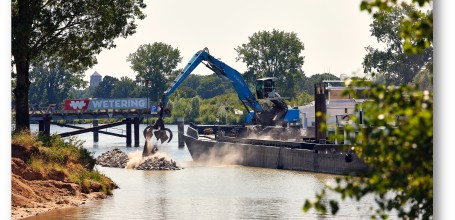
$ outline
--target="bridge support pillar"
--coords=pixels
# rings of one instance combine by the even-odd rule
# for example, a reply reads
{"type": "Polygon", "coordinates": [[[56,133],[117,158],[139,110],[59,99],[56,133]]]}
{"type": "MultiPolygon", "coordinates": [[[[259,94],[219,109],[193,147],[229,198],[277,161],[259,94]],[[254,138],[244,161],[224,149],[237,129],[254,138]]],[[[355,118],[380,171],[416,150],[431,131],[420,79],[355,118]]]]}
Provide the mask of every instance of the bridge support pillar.
{"type": "Polygon", "coordinates": [[[45,120],[45,124],[44,122],[45,128],[45,135],[50,136],[50,123],[51,121],[49,117],[46,117],[45,120]]]}
{"type": "Polygon", "coordinates": [[[135,147],[139,147],[139,133],[140,135],[139,126],[140,121],[139,117],[135,117],[133,122],[134,124],[134,145],[135,147]]]}
{"type": "Polygon", "coordinates": [[[42,118],[44,119],[43,120],[39,120],[39,131],[43,133],[44,135],[49,136],[50,136],[50,121],[51,121],[50,117],[46,116],[42,118]]]}
{"type": "MultiPolygon", "coordinates": [[[[93,132],[93,138],[94,142],[98,142],[99,140],[99,134],[98,130],[94,131],[93,132]]],[[[92,123],[93,125],[93,127],[97,127],[98,125],[98,119],[94,119],[92,123]]]]}
{"type": "Polygon", "coordinates": [[[126,145],[127,147],[131,147],[132,140],[131,123],[131,118],[126,118],[126,145]]]}
{"type": "Polygon", "coordinates": [[[44,134],[44,129],[45,131],[44,126],[44,120],[40,120],[38,121],[39,123],[39,132],[43,132],[44,134]]]}
{"type": "Polygon", "coordinates": [[[184,137],[183,139],[184,131],[184,119],[183,117],[179,117],[178,119],[177,117],[178,125],[178,146],[179,148],[183,148],[184,146],[184,137]]]}

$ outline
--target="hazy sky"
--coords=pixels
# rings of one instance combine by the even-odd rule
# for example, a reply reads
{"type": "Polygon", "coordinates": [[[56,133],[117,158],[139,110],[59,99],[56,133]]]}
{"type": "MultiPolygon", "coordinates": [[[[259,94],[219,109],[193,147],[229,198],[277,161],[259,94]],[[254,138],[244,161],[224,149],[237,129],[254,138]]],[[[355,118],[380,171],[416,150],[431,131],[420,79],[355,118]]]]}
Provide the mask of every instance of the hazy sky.
{"type": "MultiPolygon", "coordinates": [[[[362,72],[362,61],[366,52],[364,48],[369,45],[378,45],[376,39],[370,35],[369,26],[373,18],[366,12],[361,12],[359,8],[360,0],[234,0],[226,1],[204,0],[181,1],[173,0],[145,0],[147,7],[145,11],[147,18],[138,22],[138,28],[136,33],[126,39],[120,38],[115,41],[117,45],[116,49],[106,50],[97,55],[98,64],[87,71],[85,79],[89,81],[89,77],[96,69],[102,76],[109,75],[117,77],[126,76],[134,79],[136,75],[130,67],[130,63],[126,60],[128,55],[136,51],[140,45],[162,42],[180,50],[183,59],[178,67],[183,68],[193,55],[203,48],[208,47],[211,54],[242,73],[246,70],[246,65],[240,61],[236,62],[237,52],[233,49],[248,41],[248,37],[259,31],[271,31],[275,29],[287,32],[295,32],[306,48],[301,55],[305,56],[303,69],[308,76],[317,73],[330,72],[338,76],[342,73],[350,74],[354,72],[362,72]]],[[[193,74],[208,74],[212,72],[202,65],[194,70],[193,74]]]]}

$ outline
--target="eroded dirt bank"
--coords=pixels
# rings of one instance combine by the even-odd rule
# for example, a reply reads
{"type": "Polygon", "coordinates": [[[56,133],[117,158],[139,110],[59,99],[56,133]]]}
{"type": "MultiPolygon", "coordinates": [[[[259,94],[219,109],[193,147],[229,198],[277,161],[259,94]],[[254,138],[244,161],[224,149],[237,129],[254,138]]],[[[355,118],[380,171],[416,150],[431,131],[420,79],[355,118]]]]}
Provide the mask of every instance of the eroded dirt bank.
{"type": "MultiPolygon", "coordinates": [[[[70,181],[69,174],[65,171],[57,169],[49,169],[47,166],[44,170],[39,170],[32,168],[30,160],[34,160],[32,155],[39,155],[40,148],[32,146],[23,146],[12,144],[11,172],[11,219],[20,219],[35,215],[59,208],[72,207],[81,205],[91,200],[101,199],[106,197],[105,187],[95,181],[88,180],[84,180],[84,184],[77,183],[73,181],[70,181]]],[[[69,163],[68,166],[78,166],[78,164],[69,163]]],[[[115,184],[112,182],[111,188],[116,188],[115,184]]]]}

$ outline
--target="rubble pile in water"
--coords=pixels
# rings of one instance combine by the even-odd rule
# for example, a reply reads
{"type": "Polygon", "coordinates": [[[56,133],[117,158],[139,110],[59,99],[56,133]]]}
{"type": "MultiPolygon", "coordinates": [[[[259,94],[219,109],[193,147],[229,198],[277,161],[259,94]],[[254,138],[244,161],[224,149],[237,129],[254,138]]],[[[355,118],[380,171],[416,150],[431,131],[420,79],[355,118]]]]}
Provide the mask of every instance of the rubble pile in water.
{"type": "Polygon", "coordinates": [[[96,161],[96,164],[106,167],[110,167],[125,168],[129,160],[128,155],[117,148],[114,149],[106,152],[99,156],[96,161]]]}
{"type": "Polygon", "coordinates": [[[136,168],[136,169],[141,170],[179,170],[181,169],[177,166],[175,161],[171,160],[167,160],[163,157],[152,157],[154,158],[149,158],[147,159],[136,168]]]}
{"type": "MultiPolygon", "coordinates": [[[[141,161],[132,167],[133,168],[139,170],[178,170],[183,169],[177,166],[176,162],[171,159],[168,160],[164,157],[160,157],[156,156],[151,156],[144,158],[140,158],[141,161]]],[[[130,165],[127,164],[130,160],[128,155],[117,148],[106,152],[101,155],[97,158],[96,164],[106,167],[126,168],[126,167],[130,168],[130,165]]],[[[131,153],[132,157],[135,157],[135,153],[131,153]]]]}

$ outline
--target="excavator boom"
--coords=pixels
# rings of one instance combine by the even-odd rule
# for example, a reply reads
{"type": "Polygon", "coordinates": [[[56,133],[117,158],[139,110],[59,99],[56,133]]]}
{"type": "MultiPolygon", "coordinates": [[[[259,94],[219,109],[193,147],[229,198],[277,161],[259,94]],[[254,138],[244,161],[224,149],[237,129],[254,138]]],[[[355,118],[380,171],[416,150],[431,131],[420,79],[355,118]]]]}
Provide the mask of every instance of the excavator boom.
{"type": "MultiPolygon", "coordinates": [[[[211,70],[218,76],[231,82],[239,98],[248,113],[250,109],[254,112],[253,116],[259,124],[266,126],[275,124],[281,121],[285,116],[288,111],[287,105],[281,99],[275,99],[271,100],[274,104],[274,108],[271,110],[265,110],[258,101],[247,85],[240,73],[228,65],[210,55],[208,49],[206,48],[197,52],[190,60],[179,75],[174,81],[172,85],[164,92],[159,105],[160,109],[158,113],[158,118],[154,125],[147,127],[147,131],[144,130],[144,136],[147,134],[146,140],[150,139],[153,130],[155,130],[153,133],[157,139],[164,143],[168,138],[166,131],[170,133],[169,143],[172,139],[172,133],[169,129],[165,127],[163,119],[164,112],[167,111],[166,107],[170,96],[194,70],[198,65],[202,63],[211,70]]],[[[147,152],[154,151],[151,149],[147,149],[147,152]]]]}

